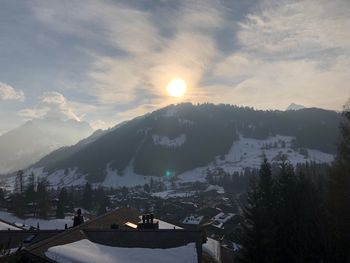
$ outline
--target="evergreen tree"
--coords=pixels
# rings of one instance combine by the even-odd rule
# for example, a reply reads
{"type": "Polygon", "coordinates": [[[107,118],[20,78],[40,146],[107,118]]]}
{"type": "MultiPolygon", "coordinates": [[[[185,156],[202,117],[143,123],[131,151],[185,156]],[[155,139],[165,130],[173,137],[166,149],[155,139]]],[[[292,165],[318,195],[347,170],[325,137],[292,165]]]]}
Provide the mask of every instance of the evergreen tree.
{"type": "Polygon", "coordinates": [[[298,229],[298,221],[297,208],[300,204],[296,200],[296,179],[293,168],[284,158],[280,163],[279,172],[276,179],[275,192],[275,198],[276,202],[275,207],[276,214],[275,215],[274,222],[276,229],[276,235],[275,244],[276,254],[275,254],[277,262],[296,262],[298,241],[296,234],[298,229]]]}
{"type": "Polygon", "coordinates": [[[27,203],[31,203],[32,205],[33,210],[30,212],[34,213],[35,216],[36,212],[36,203],[35,205],[36,200],[35,183],[34,175],[32,172],[28,177],[27,184],[24,195],[27,203]]]}
{"type": "Polygon", "coordinates": [[[65,188],[62,188],[60,191],[58,198],[57,208],[56,213],[56,218],[64,218],[65,212],[65,208],[68,204],[68,196],[67,192],[65,188]]]}
{"type": "Polygon", "coordinates": [[[243,248],[239,258],[241,262],[273,262],[274,252],[274,245],[273,206],[274,202],[273,195],[273,183],[270,164],[265,159],[261,166],[258,180],[254,178],[252,179],[249,190],[247,194],[247,203],[243,208],[245,220],[243,224],[243,233],[241,243],[243,248]]]}
{"type": "Polygon", "coordinates": [[[109,206],[109,199],[106,195],[104,190],[102,189],[104,188],[97,188],[95,192],[95,200],[97,207],[97,214],[100,215],[105,214],[107,211],[107,206],[109,206]]]}
{"type": "Polygon", "coordinates": [[[330,196],[329,208],[334,225],[336,242],[334,254],[336,262],[350,262],[350,195],[350,100],[344,108],[342,121],[340,126],[341,138],[339,145],[334,167],[331,173],[329,188],[329,198],[330,196]]]}
{"type": "Polygon", "coordinates": [[[82,205],[84,209],[89,210],[92,208],[92,196],[93,192],[92,189],[91,184],[87,182],[85,185],[83,193],[83,200],[82,205]]]}
{"type": "Polygon", "coordinates": [[[150,192],[150,188],[149,184],[145,184],[143,188],[145,192],[149,193],[150,192]]]}
{"type": "Polygon", "coordinates": [[[43,180],[39,182],[37,188],[37,201],[39,213],[39,216],[44,217],[46,217],[49,211],[50,205],[50,198],[49,193],[47,189],[48,184],[47,181],[43,180]]]}
{"type": "Polygon", "coordinates": [[[5,192],[2,187],[1,189],[0,187],[0,204],[3,200],[4,202],[5,196],[5,192]]]}
{"type": "Polygon", "coordinates": [[[22,194],[24,190],[24,174],[22,170],[19,170],[16,175],[15,180],[15,192],[18,192],[16,193],[22,194]]]}
{"type": "Polygon", "coordinates": [[[61,219],[63,219],[65,215],[64,212],[64,207],[62,203],[63,202],[58,201],[57,205],[56,214],[56,218],[61,219]]]}

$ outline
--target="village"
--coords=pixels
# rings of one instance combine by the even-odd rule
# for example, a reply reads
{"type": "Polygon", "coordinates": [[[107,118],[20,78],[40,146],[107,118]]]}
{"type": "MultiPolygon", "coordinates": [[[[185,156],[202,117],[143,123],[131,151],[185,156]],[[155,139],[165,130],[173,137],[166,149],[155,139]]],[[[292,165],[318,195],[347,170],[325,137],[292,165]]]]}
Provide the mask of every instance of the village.
{"type": "Polygon", "coordinates": [[[0,191],[0,202],[2,217],[6,222],[27,230],[44,229],[66,229],[72,226],[74,215],[80,210],[85,220],[92,220],[101,215],[123,208],[133,208],[141,214],[152,214],[171,228],[201,231],[215,244],[216,249],[212,254],[216,257],[224,257],[233,258],[235,253],[240,248],[237,244],[240,236],[242,219],[240,205],[240,194],[226,193],[224,187],[210,184],[206,182],[184,183],[180,184],[154,182],[150,185],[131,187],[112,188],[94,187],[88,183],[83,186],[73,186],[62,188],[51,188],[44,180],[32,186],[29,179],[29,183],[23,185],[22,194],[20,188],[13,192],[0,191]],[[172,190],[165,190],[172,186],[172,190]]]}

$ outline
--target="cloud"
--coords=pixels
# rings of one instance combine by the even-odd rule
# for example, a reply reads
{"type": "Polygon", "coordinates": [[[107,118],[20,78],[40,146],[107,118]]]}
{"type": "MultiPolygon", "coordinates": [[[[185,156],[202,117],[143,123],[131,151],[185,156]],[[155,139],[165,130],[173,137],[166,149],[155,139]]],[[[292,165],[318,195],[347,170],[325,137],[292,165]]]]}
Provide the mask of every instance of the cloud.
{"type": "Polygon", "coordinates": [[[235,54],[220,65],[218,72],[222,78],[226,78],[227,84],[221,86],[216,84],[205,88],[212,91],[211,97],[217,102],[225,101],[227,104],[231,99],[231,102],[267,109],[284,109],[289,105],[291,101],[297,101],[307,106],[314,106],[326,108],[334,108],[334,105],[341,106],[344,102],[344,96],[350,96],[350,91],[347,85],[350,81],[350,77],[345,67],[338,65],[346,62],[350,65],[350,59],[345,57],[343,62],[339,57],[337,62],[327,69],[323,69],[319,67],[319,61],[305,59],[301,59],[289,61],[270,61],[270,62],[242,54],[235,54]],[[219,69],[226,66],[226,72],[219,69]]]}
{"type": "Polygon", "coordinates": [[[278,53],[285,56],[296,55],[304,55],[332,48],[344,48],[348,49],[350,44],[350,32],[348,29],[350,26],[350,5],[348,0],[336,0],[332,1],[322,0],[285,1],[264,1],[257,12],[251,13],[247,15],[245,21],[240,23],[240,30],[237,35],[240,43],[245,49],[261,53],[278,53]]]}
{"type": "Polygon", "coordinates": [[[154,36],[157,34],[154,26],[152,26],[149,20],[149,14],[141,10],[132,9],[127,6],[109,1],[86,0],[82,6],[81,1],[76,0],[70,1],[65,1],[56,2],[54,1],[36,1],[32,8],[37,19],[47,25],[56,30],[76,36],[85,39],[92,41],[102,41],[114,47],[117,47],[131,53],[141,53],[149,51],[155,44],[159,40],[154,36]]]}
{"type": "Polygon", "coordinates": [[[49,100],[57,100],[54,112],[61,111],[72,118],[82,118],[85,113],[102,109],[111,115],[102,120],[100,116],[94,116],[95,127],[102,127],[138,115],[158,107],[177,102],[166,94],[165,85],[173,78],[184,78],[188,83],[188,92],[184,100],[195,102],[223,102],[254,106],[258,108],[276,108],[283,109],[292,101],[306,105],[338,109],[346,96],[350,96],[348,86],[350,80],[347,71],[350,64],[350,33],[349,2],[345,0],[260,1],[239,21],[217,1],[180,1],[175,5],[169,1],[159,3],[146,9],[139,6],[112,2],[87,0],[82,6],[80,1],[37,1],[33,8],[36,18],[52,30],[79,40],[77,46],[87,54],[91,60],[85,73],[86,78],[81,88],[85,93],[94,98],[94,106],[64,101],[59,95],[49,100]],[[117,114],[113,113],[115,105],[121,108],[117,114]],[[102,45],[103,49],[95,47],[102,45]]]}
{"type": "Polygon", "coordinates": [[[97,120],[95,121],[94,121],[90,124],[93,129],[96,130],[100,129],[104,130],[109,128],[113,126],[114,124],[107,123],[106,121],[102,120],[97,120]]]}
{"type": "Polygon", "coordinates": [[[2,82],[0,82],[0,100],[11,100],[24,101],[25,98],[24,93],[22,90],[17,90],[11,86],[2,82]]]}
{"type": "Polygon", "coordinates": [[[210,1],[187,1],[178,5],[177,9],[172,9],[168,3],[163,3],[160,8],[163,8],[161,12],[156,13],[109,2],[89,1],[84,5],[78,5],[76,1],[70,2],[68,10],[63,4],[44,3],[40,2],[34,8],[35,14],[38,19],[53,29],[90,41],[95,41],[105,43],[111,46],[116,52],[113,56],[94,50],[87,50],[93,60],[87,75],[91,82],[90,88],[86,88],[89,94],[95,96],[100,104],[130,104],[143,98],[144,93],[148,93],[146,103],[155,103],[160,96],[166,99],[165,88],[167,82],[176,77],[182,77],[188,82],[190,87],[189,91],[198,92],[198,85],[203,75],[209,67],[217,52],[214,35],[216,29],[223,23],[220,6],[210,1]]]}
{"type": "Polygon", "coordinates": [[[77,120],[75,121],[80,121],[80,119],[73,110],[66,98],[62,94],[57,92],[52,91],[50,92],[44,92],[42,96],[40,96],[40,103],[33,108],[29,108],[23,109],[18,112],[19,115],[27,119],[44,118],[44,117],[49,118],[57,118],[65,120],[70,119],[77,120]]]}
{"type": "Polygon", "coordinates": [[[350,34],[347,28],[350,23],[350,19],[348,15],[350,8],[349,2],[343,1],[307,1],[264,1],[256,11],[247,15],[236,34],[240,47],[234,52],[225,56],[217,63],[213,69],[211,77],[214,83],[205,87],[213,101],[218,102],[235,103],[267,109],[284,109],[293,101],[309,106],[314,106],[333,109],[340,109],[346,98],[350,96],[348,69],[350,65],[350,34]]]}

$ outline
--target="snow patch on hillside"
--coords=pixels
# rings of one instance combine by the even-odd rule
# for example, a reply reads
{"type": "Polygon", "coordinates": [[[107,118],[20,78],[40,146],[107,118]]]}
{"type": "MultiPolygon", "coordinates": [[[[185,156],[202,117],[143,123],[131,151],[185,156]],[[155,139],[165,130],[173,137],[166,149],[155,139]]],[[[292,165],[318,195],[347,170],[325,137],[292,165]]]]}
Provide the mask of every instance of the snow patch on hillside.
{"type": "Polygon", "coordinates": [[[227,172],[231,174],[235,172],[241,172],[246,168],[259,168],[264,156],[272,163],[280,161],[282,156],[285,156],[290,163],[295,166],[296,164],[309,162],[324,163],[330,163],[334,160],[334,156],[314,149],[292,149],[292,141],[296,139],[291,136],[276,135],[263,140],[247,138],[240,136],[239,140],[234,142],[231,148],[227,154],[216,158],[216,160],[206,166],[196,168],[192,170],[182,173],[177,177],[183,182],[191,182],[198,181],[205,182],[206,180],[207,169],[213,169],[221,167],[227,172]]]}
{"type": "Polygon", "coordinates": [[[165,110],[164,114],[161,116],[167,117],[171,117],[175,116],[176,112],[177,114],[177,109],[174,107],[169,107],[169,108],[165,110]]]}
{"type": "MultiPolygon", "coordinates": [[[[88,181],[85,179],[86,175],[79,173],[77,168],[61,169],[56,171],[52,173],[45,172],[43,168],[32,168],[25,170],[23,175],[25,183],[27,183],[27,180],[30,174],[33,173],[36,181],[37,182],[41,180],[47,180],[49,187],[54,188],[66,186],[80,186],[85,184],[88,181]]],[[[10,191],[14,191],[15,179],[15,175],[1,180],[1,186],[10,191]]]]}
{"type": "Polygon", "coordinates": [[[118,170],[113,170],[108,164],[106,171],[106,176],[104,181],[100,184],[101,186],[118,188],[123,186],[128,187],[133,187],[133,186],[149,184],[151,180],[152,177],[154,180],[159,179],[159,177],[151,176],[145,176],[137,174],[134,171],[133,164],[133,160],[125,169],[121,174],[121,176],[118,172],[118,170]]]}
{"type": "Polygon", "coordinates": [[[214,191],[215,191],[219,194],[224,194],[225,192],[224,188],[220,186],[216,185],[209,185],[205,191],[203,192],[214,191]]]}
{"type": "Polygon", "coordinates": [[[186,141],[186,134],[182,134],[175,138],[171,139],[165,136],[155,134],[151,137],[153,138],[153,142],[155,145],[159,145],[167,147],[179,147],[183,145],[186,141]]]}
{"type": "Polygon", "coordinates": [[[194,122],[190,120],[184,119],[179,118],[178,121],[178,123],[182,126],[191,126],[195,123],[194,122]]]}
{"type": "Polygon", "coordinates": [[[85,176],[79,173],[78,174],[77,168],[69,168],[71,169],[59,170],[55,171],[55,172],[50,174],[45,177],[48,181],[52,187],[71,186],[75,186],[84,185],[87,181],[85,178],[85,176]]]}

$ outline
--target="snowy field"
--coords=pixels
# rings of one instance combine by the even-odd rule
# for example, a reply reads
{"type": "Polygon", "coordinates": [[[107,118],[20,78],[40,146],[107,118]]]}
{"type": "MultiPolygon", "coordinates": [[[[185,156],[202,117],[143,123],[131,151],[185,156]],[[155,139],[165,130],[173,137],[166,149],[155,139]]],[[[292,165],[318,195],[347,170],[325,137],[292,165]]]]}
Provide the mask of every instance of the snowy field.
{"type": "Polygon", "coordinates": [[[281,156],[284,155],[291,164],[295,165],[299,163],[313,162],[320,163],[330,163],[334,160],[334,156],[314,149],[305,149],[307,152],[307,156],[303,155],[297,150],[291,149],[291,144],[294,137],[288,136],[276,135],[265,140],[261,140],[241,137],[238,141],[235,141],[228,153],[221,158],[217,157],[215,161],[203,167],[199,167],[189,171],[187,171],[178,176],[181,182],[193,182],[197,181],[206,182],[206,177],[207,169],[213,169],[221,167],[227,172],[231,174],[235,172],[241,172],[246,168],[259,168],[264,156],[272,163],[279,161],[281,156]]]}
{"type": "Polygon", "coordinates": [[[174,248],[162,249],[138,248],[127,248],[104,246],[90,241],[86,239],[68,244],[49,248],[45,255],[49,258],[60,263],[78,263],[82,262],[89,263],[120,263],[118,262],[127,263],[138,263],[142,262],[163,263],[193,263],[197,262],[197,258],[196,247],[194,243],[187,244],[189,245],[174,248]]]}
{"type": "Polygon", "coordinates": [[[159,180],[159,177],[153,176],[146,176],[140,175],[135,173],[133,167],[133,160],[131,160],[130,164],[126,167],[121,176],[118,175],[118,171],[111,169],[108,164],[108,166],[106,170],[107,174],[105,179],[102,183],[101,185],[103,186],[116,188],[125,186],[126,187],[133,187],[139,185],[144,185],[148,183],[148,185],[153,177],[153,180],[159,180]]]}
{"type": "Polygon", "coordinates": [[[38,223],[39,223],[40,230],[41,229],[65,229],[65,225],[66,223],[69,228],[73,225],[73,221],[71,217],[67,217],[64,219],[54,219],[48,220],[36,218],[31,218],[21,219],[10,213],[4,211],[0,211],[0,219],[15,224],[19,226],[25,226],[25,228],[29,228],[31,226],[36,228],[38,223]]]}

